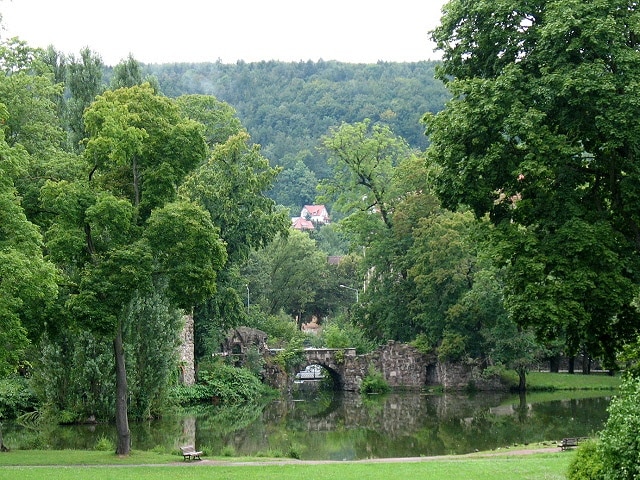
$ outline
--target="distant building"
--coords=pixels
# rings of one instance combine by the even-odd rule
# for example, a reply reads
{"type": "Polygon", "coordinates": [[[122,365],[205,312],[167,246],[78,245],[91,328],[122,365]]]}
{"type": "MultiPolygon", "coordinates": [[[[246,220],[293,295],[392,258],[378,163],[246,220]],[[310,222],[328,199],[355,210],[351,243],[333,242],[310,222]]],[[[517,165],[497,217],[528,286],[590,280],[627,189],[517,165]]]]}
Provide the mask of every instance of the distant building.
{"type": "Polygon", "coordinates": [[[328,264],[333,265],[339,265],[343,258],[343,256],[328,256],[327,259],[328,264]]]}
{"type": "Polygon", "coordinates": [[[296,217],[292,218],[292,228],[296,229],[301,231],[314,230],[315,227],[313,223],[309,220],[303,217],[296,217]]]}
{"type": "Polygon", "coordinates": [[[301,211],[300,217],[304,218],[311,221],[315,224],[326,224],[330,223],[329,215],[324,205],[305,205],[301,211]]]}
{"type": "Polygon", "coordinates": [[[305,205],[302,209],[299,217],[292,217],[292,228],[302,231],[314,230],[319,225],[325,225],[330,223],[329,215],[324,205],[305,205]]]}

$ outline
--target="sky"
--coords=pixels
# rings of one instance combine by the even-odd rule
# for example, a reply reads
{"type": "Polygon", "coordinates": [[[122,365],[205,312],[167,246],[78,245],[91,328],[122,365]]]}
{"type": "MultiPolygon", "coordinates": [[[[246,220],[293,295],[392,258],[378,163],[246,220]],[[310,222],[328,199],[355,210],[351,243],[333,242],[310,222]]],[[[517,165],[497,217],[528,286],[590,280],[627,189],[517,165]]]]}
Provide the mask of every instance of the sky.
{"type": "Polygon", "coordinates": [[[374,63],[378,61],[412,62],[440,58],[429,40],[429,32],[439,23],[441,7],[447,0],[395,0],[391,1],[357,0],[163,0],[0,0],[0,9],[3,19],[2,40],[16,36],[35,48],[52,45],[61,52],[78,56],[81,49],[87,47],[99,54],[106,65],[114,65],[131,55],[142,63],[211,62],[236,63],[239,59],[248,62],[275,60],[291,62],[323,59],[355,63],[374,63]]]}

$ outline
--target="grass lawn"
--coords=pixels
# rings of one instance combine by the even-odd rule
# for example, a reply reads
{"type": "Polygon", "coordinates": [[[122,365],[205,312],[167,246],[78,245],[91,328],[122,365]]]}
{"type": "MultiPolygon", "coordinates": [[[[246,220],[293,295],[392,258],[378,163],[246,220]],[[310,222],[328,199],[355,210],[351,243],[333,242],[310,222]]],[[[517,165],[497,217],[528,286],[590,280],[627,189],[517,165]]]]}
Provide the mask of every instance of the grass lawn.
{"type": "MultiPolygon", "coordinates": [[[[365,478],[369,480],[386,480],[396,478],[414,478],[424,480],[456,480],[460,479],[489,480],[558,480],[563,479],[574,452],[541,453],[524,455],[476,456],[445,457],[416,462],[385,463],[361,462],[278,464],[207,465],[199,462],[187,462],[176,465],[150,465],[136,462],[155,459],[143,452],[136,452],[128,459],[119,459],[108,453],[103,453],[99,456],[91,456],[95,452],[63,451],[29,452],[34,455],[26,459],[21,451],[0,454],[0,480],[65,480],[69,479],[106,480],[170,480],[185,479],[194,480],[215,478],[229,480],[287,480],[291,479],[358,480],[365,478]],[[24,466],[27,460],[30,464],[37,456],[39,452],[42,458],[59,464],[52,466],[24,466]],[[79,461],[100,463],[91,466],[72,464],[79,461]],[[12,455],[19,466],[9,466],[12,455]],[[102,464],[108,458],[111,464],[102,464]]],[[[180,461],[180,456],[156,455],[155,460],[160,463],[167,461],[180,461]]]]}
{"type": "MultiPolygon", "coordinates": [[[[529,372],[526,378],[528,391],[535,391],[579,390],[615,390],[619,388],[621,381],[620,376],[611,376],[603,374],[597,374],[583,375],[580,373],[575,374],[561,373],[537,372],[529,372]]],[[[506,373],[506,378],[510,384],[517,387],[518,381],[517,376],[514,372],[510,371],[506,373]]]]}

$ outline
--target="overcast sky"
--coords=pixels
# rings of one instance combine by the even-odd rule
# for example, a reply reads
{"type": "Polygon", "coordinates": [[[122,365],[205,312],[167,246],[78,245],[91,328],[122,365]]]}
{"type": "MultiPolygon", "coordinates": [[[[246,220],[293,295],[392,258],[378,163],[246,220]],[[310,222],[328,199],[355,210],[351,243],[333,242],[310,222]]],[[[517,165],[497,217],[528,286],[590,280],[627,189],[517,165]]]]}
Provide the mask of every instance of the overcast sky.
{"type": "Polygon", "coordinates": [[[240,59],[249,62],[264,60],[299,61],[336,60],[347,62],[415,61],[439,58],[428,38],[428,32],[439,23],[441,7],[447,0],[400,0],[384,1],[360,0],[184,0],[177,1],[137,0],[0,0],[4,29],[2,39],[17,36],[33,47],[46,47],[52,44],[58,51],[76,55],[86,46],[100,55],[106,65],[115,65],[131,53],[138,61],[146,63],[193,62],[212,62],[219,59],[225,63],[234,63],[240,59]]]}

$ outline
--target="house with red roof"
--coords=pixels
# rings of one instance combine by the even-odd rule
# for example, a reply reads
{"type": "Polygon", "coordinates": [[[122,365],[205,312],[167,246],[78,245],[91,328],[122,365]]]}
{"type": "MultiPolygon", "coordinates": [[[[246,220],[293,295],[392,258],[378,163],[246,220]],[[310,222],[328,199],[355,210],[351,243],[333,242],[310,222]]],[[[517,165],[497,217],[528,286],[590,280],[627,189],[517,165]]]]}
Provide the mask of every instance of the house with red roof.
{"type": "Polygon", "coordinates": [[[305,205],[301,211],[300,217],[304,218],[309,220],[315,224],[326,224],[330,223],[328,212],[324,205],[305,205]]]}
{"type": "Polygon", "coordinates": [[[314,224],[309,220],[303,217],[293,217],[292,220],[292,228],[296,229],[301,231],[314,230],[315,228],[314,224]]]}

